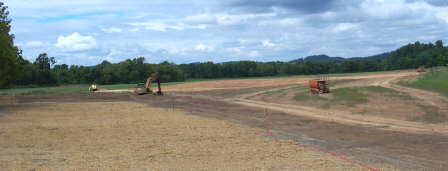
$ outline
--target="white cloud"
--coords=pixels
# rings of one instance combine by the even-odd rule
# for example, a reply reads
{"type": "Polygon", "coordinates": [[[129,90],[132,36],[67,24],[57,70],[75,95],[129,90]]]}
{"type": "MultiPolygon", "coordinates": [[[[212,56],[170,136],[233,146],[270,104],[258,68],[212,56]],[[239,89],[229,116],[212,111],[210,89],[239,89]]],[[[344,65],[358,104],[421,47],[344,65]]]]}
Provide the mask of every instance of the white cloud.
{"type": "Polygon", "coordinates": [[[267,20],[263,20],[258,23],[258,25],[263,26],[268,26],[273,27],[278,26],[285,27],[298,26],[303,23],[302,19],[298,18],[286,18],[282,19],[274,18],[275,19],[267,20]]]}
{"type": "Polygon", "coordinates": [[[361,5],[362,10],[371,17],[379,19],[401,19],[414,16],[416,20],[420,20],[425,17],[434,18],[438,18],[442,20],[448,21],[448,7],[438,6],[433,6],[424,1],[417,1],[410,3],[406,3],[405,0],[390,0],[386,1],[382,0],[365,0],[361,5]]]}
{"type": "Polygon", "coordinates": [[[197,44],[194,48],[194,50],[198,51],[209,52],[213,51],[215,50],[213,46],[203,45],[205,44],[199,43],[201,44],[197,44]]]}
{"type": "Polygon", "coordinates": [[[112,27],[108,28],[103,28],[102,31],[106,33],[121,33],[123,30],[120,28],[115,27],[112,27]]]}
{"type": "Polygon", "coordinates": [[[78,51],[89,50],[97,47],[97,45],[96,41],[93,37],[89,36],[84,36],[76,32],[72,34],[67,36],[59,36],[57,42],[55,46],[63,50],[64,51],[78,51]]]}
{"type": "Polygon", "coordinates": [[[276,15],[273,13],[269,13],[267,14],[247,14],[239,15],[221,14],[214,15],[217,19],[219,25],[235,25],[240,24],[247,23],[251,20],[264,17],[272,17],[276,15]]]}
{"type": "Polygon", "coordinates": [[[248,56],[251,57],[259,57],[260,55],[261,54],[257,51],[252,51],[248,53],[248,56]]]}
{"type": "MultiPolygon", "coordinates": [[[[183,22],[191,24],[204,25],[210,26],[211,25],[219,25],[224,26],[237,25],[247,23],[251,22],[250,21],[262,18],[272,17],[276,15],[275,13],[259,14],[230,14],[222,13],[212,14],[208,14],[202,13],[204,14],[199,14],[188,16],[183,19],[183,22]]],[[[297,22],[297,21],[293,19],[289,21],[283,21],[286,22],[297,22]]]]}
{"type": "Polygon", "coordinates": [[[277,46],[269,40],[265,40],[263,41],[262,42],[263,46],[265,47],[269,47],[269,48],[277,46]]]}
{"type": "Polygon", "coordinates": [[[350,23],[341,23],[337,24],[333,29],[333,32],[339,32],[355,29],[359,27],[359,25],[358,24],[350,23]]]}
{"type": "Polygon", "coordinates": [[[192,25],[179,22],[172,24],[164,22],[158,21],[148,21],[146,22],[136,22],[128,23],[128,25],[139,27],[142,27],[143,29],[156,31],[160,31],[164,32],[168,30],[176,30],[195,29],[203,29],[207,28],[207,26],[202,24],[200,25],[192,25]]]}

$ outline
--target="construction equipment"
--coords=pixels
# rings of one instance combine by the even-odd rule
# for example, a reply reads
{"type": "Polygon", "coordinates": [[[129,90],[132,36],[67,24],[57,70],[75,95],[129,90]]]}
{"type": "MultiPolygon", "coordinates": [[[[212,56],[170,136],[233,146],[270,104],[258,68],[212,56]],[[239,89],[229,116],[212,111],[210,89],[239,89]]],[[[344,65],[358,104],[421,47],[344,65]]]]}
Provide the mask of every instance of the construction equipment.
{"type": "Polygon", "coordinates": [[[94,83],[90,85],[89,90],[90,92],[94,92],[98,90],[96,83],[94,83]]]}
{"type": "Polygon", "coordinates": [[[162,91],[161,90],[160,80],[159,77],[160,77],[158,73],[154,73],[156,74],[153,74],[149,77],[147,79],[145,83],[141,83],[137,84],[137,86],[134,92],[139,95],[150,94],[148,93],[155,95],[163,95],[162,91]],[[156,81],[157,82],[158,90],[157,92],[153,92],[152,88],[151,90],[151,85],[152,81],[156,81]]]}
{"type": "Polygon", "coordinates": [[[425,66],[420,66],[417,70],[417,72],[421,73],[426,72],[428,71],[426,70],[425,66]]]}
{"type": "Polygon", "coordinates": [[[328,82],[328,78],[326,77],[320,77],[322,78],[318,78],[310,80],[309,81],[310,93],[315,94],[321,94],[328,93],[330,92],[328,82]]]}

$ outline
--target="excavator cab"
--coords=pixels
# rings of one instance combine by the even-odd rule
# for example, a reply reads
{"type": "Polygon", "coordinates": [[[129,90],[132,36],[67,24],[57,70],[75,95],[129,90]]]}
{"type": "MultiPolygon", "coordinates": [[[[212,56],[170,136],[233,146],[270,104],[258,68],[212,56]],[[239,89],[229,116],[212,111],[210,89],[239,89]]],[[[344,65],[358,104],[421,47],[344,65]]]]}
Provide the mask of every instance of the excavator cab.
{"type": "Polygon", "coordinates": [[[150,93],[150,89],[149,91],[145,86],[145,83],[138,83],[134,92],[139,95],[142,95],[150,93]]]}
{"type": "Polygon", "coordinates": [[[97,91],[98,89],[96,83],[94,83],[90,85],[89,90],[91,92],[97,91]]]}

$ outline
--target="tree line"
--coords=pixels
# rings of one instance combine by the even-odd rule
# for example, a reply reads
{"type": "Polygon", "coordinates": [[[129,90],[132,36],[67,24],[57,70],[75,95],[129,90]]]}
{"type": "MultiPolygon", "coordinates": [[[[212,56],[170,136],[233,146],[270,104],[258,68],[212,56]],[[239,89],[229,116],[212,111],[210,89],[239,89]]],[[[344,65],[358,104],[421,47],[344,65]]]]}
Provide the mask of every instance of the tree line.
{"type": "Polygon", "coordinates": [[[26,62],[23,66],[24,69],[19,78],[12,84],[17,85],[51,85],[74,84],[86,84],[91,83],[106,84],[129,83],[136,83],[145,81],[147,77],[153,73],[158,72],[161,76],[161,82],[180,81],[184,81],[185,79],[183,72],[174,64],[166,62],[158,64],[153,64],[145,63],[145,58],[141,57],[133,59],[129,59],[115,64],[105,61],[95,66],[83,66],[73,65],[69,66],[65,64],[54,65],[54,57],[50,57],[45,53],[39,55],[34,63],[26,62]]]}
{"type": "Polygon", "coordinates": [[[423,43],[417,42],[406,45],[392,52],[370,57],[360,58],[334,58],[338,60],[319,60],[301,59],[285,62],[278,61],[274,62],[239,61],[219,63],[208,62],[184,64],[176,64],[168,62],[164,62],[157,64],[145,63],[145,57],[140,57],[132,59],[128,59],[118,63],[113,63],[106,61],[94,66],[85,66],[61,64],[56,64],[56,59],[45,53],[39,54],[34,62],[23,59],[21,50],[14,43],[14,35],[10,33],[10,25],[11,21],[8,17],[7,7],[0,2],[0,88],[4,88],[16,86],[33,86],[75,84],[87,84],[94,83],[103,84],[136,83],[145,81],[147,77],[153,73],[158,72],[162,82],[172,82],[185,81],[186,79],[207,78],[224,78],[247,77],[273,76],[286,75],[308,75],[338,73],[365,72],[382,71],[404,69],[412,69],[422,66],[430,67],[448,65],[448,47],[444,46],[441,40],[431,43],[423,43]]]}
{"type": "Polygon", "coordinates": [[[359,58],[337,58],[325,60],[314,60],[300,59],[287,62],[265,62],[243,61],[219,63],[207,62],[203,63],[181,64],[179,66],[184,73],[186,78],[212,78],[235,77],[271,76],[284,75],[311,75],[318,74],[341,73],[366,72],[382,71],[406,69],[414,69],[421,66],[430,67],[448,65],[448,47],[444,47],[443,41],[439,40],[434,43],[423,43],[417,42],[406,45],[392,52],[369,57],[359,58]]]}
{"type": "Polygon", "coordinates": [[[287,62],[273,62],[239,61],[221,63],[205,62],[201,63],[179,64],[179,65],[167,62],[156,64],[145,63],[145,57],[140,57],[132,59],[128,59],[118,63],[111,63],[106,61],[94,66],[84,66],[60,64],[55,65],[55,58],[49,56],[45,53],[39,55],[33,63],[23,60],[20,66],[21,70],[18,75],[17,79],[12,82],[13,85],[50,85],[73,84],[86,84],[94,82],[100,84],[136,83],[144,81],[147,77],[153,73],[158,72],[162,82],[185,81],[186,79],[209,78],[227,78],[290,75],[308,75],[338,73],[368,72],[406,69],[414,69],[420,66],[432,67],[435,66],[442,66],[448,64],[448,47],[444,47],[442,41],[438,41],[434,43],[423,43],[417,42],[406,45],[390,53],[386,56],[379,57],[375,56],[362,58],[352,58],[340,60],[312,61],[305,58],[287,62]]]}

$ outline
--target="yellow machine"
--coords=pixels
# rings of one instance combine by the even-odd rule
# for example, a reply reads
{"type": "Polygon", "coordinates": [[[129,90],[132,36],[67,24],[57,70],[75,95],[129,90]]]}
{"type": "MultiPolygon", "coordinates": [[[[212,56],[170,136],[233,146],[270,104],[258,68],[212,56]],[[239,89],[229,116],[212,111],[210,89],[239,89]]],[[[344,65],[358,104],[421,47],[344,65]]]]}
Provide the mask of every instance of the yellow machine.
{"type": "Polygon", "coordinates": [[[154,73],[156,74],[153,74],[149,77],[147,79],[145,83],[146,84],[141,83],[137,84],[137,86],[134,92],[139,95],[142,95],[150,93],[154,95],[163,95],[162,91],[161,90],[160,81],[159,77],[160,77],[158,73],[154,73]],[[158,91],[154,93],[152,89],[151,90],[151,85],[152,81],[156,81],[158,85],[158,91]]]}
{"type": "Polygon", "coordinates": [[[90,84],[89,91],[93,92],[98,90],[97,87],[97,86],[94,82],[91,86],[90,84]]]}

